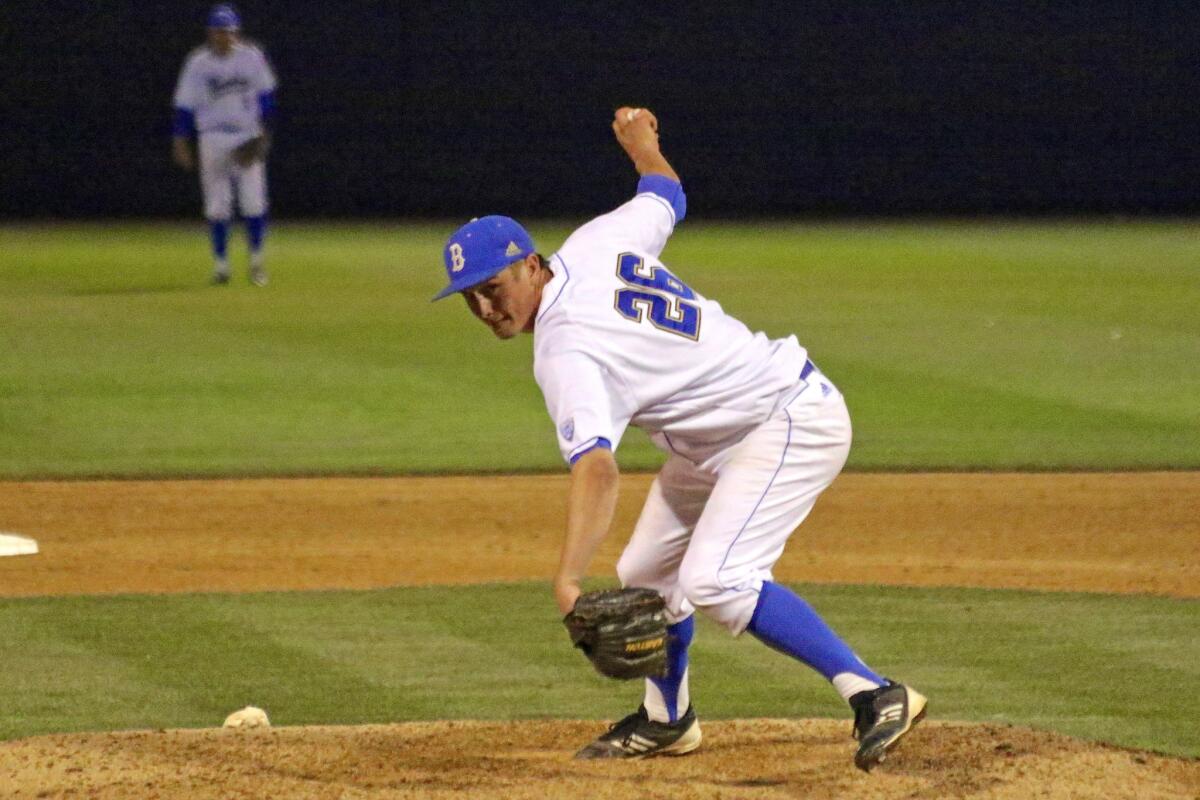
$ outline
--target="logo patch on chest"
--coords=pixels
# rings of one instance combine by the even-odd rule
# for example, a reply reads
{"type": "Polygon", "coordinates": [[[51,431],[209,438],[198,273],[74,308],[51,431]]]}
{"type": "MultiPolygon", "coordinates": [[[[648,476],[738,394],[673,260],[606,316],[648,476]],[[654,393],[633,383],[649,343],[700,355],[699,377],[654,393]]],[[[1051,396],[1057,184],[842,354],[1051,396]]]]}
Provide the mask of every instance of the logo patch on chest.
{"type": "Polygon", "coordinates": [[[210,97],[214,100],[228,94],[240,94],[248,90],[250,85],[249,80],[239,74],[228,77],[222,77],[218,75],[208,76],[206,83],[210,97]]]}

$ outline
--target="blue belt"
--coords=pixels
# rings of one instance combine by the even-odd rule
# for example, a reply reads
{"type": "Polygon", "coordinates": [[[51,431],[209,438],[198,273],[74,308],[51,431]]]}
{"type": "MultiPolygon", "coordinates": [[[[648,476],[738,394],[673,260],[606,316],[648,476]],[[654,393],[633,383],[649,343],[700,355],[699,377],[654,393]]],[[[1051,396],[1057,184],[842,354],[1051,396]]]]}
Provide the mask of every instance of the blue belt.
{"type": "Polygon", "coordinates": [[[815,366],[811,360],[807,360],[801,371],[799,376],[800,380],[804,380],[816,369],[815,366]]]}

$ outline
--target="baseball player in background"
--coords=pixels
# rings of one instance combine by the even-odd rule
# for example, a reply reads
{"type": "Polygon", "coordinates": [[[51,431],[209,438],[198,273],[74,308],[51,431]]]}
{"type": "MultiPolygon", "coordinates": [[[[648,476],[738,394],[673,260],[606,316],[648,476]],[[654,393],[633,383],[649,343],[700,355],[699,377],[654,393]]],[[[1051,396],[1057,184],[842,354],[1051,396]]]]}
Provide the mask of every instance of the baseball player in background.
{"type": "Polygon", "coordinates": [[[199,172],[205,216],[209,223],[214,264],[213,284],[227,284],[230,278],[227,246],[235,199],[246,225],[250,254],[249,278],[255,286],[265,286],[268,280],[263,251],[267,222],[267,193],[265,161],[275,106],[276,78],[261,49],[240,37],[241,20],[233,6],[223,4],[212,7],[207,20],[207,43],[189,53],[180,75],[174,97],[173,158],[181,168],[190,171],[196,166],[190,140],[198,138],[199,172]]]}
{"type": "Polygon", "coordinates": [[[679,177],[659,150],[657,118],[646,109],[620,108],[611,128],[641,177],[634,199],[578,228],[549,260],[538,253],[528,233],[509,217],[489,216],[471,221],[450,236],[443,253],[449,284],[435,299],[461,293],[472,313],[502,339],[533,333],[535,375],[556,428],[561,454],[571,466],[566,533],[553,590],[562,613],[572,610],[590,561],[612,522],[619,487],[615,451],[627,425],[640,426],[667,455],[616,569],[622,585],[655,589],[664,597],[668,610],[667,673],[646,680],[643,705],[578,752],[576,758],[621,758],[688,753],[700,745],[701,733],[688,688],[688,651],[697,609],[737,635],[746,631],[767,645],[808,665],[826,678],[853,709],[858,767],[869,771],[925,714],[926,698],[908,686],[888,680],[866,665],[805,601],[771,577],[787,541],[843,467],[850,449],[851,425],[843,396],[793,336],[774,341],[749,329],[662,264],[658,257],[687,209],[679,177]]]}

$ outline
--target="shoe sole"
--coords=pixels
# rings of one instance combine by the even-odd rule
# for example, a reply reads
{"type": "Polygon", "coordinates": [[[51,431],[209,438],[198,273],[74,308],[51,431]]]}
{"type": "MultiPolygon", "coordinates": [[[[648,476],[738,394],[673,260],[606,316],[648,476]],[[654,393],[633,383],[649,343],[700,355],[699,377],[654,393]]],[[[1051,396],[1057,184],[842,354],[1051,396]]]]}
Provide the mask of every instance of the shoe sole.
{"type": "Polygon", "coordinates": [[[878,744],[866,753],[860,752],[855,755],[855,766],[868,773],[875,766],[884,761],[889,751],[919,723],[923,720],[926,714],[928,702],[926,697],[906,686],[907,702],[909,714],[906,726],[889,739],[878,744]],[[917,713],[912,713],[915,708],[917,713]]]}

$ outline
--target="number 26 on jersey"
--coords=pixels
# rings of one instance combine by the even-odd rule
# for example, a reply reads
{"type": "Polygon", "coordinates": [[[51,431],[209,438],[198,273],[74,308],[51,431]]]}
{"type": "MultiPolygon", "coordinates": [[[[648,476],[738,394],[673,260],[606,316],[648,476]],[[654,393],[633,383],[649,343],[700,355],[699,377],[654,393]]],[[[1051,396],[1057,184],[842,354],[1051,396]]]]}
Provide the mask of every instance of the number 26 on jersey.
{"type": "Polygon", "coordinates": [[[701,320],[701,310],[697,304],[686,302],[695,299],[695,293],[663,266],[647,266],[642,257],[629,253],[623,253],[618,257],[617,276],[626,285],[615,292],[614,308],[622,316],[638,324],[647,318],[655,328],[692,340],[698,340],[701,320]]]}

